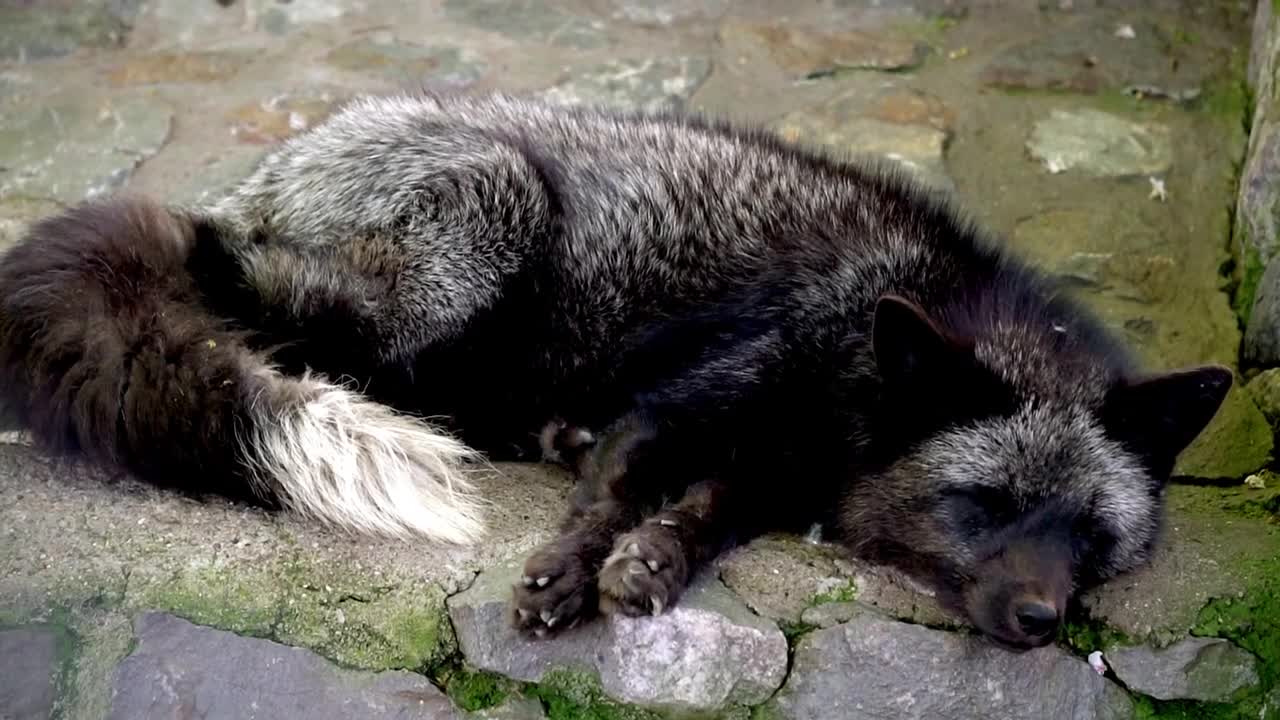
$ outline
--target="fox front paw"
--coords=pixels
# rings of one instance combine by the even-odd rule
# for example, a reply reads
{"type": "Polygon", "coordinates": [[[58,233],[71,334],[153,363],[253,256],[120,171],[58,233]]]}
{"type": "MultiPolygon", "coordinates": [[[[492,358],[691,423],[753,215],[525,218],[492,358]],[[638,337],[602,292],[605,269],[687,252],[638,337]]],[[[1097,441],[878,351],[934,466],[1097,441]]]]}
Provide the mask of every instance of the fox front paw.
{"type": "Polygon", "coordinates": [[[674,604],[688,583],[688,565],[680,539],[669,525],[654,521],[618,538],[612,553],[600,572],[598,582],[600,611],[611,614],[616,613],[629,616],[660,615],[674,604]]]}
{"type": "Polygon", "coordinates": [[[525,563],[522,576],[513,587],[512,624],[527,639],[543,639],[575,627],[582,619],[596,613],[597,601],[594,574],[574,547],[562,541],[555,541],[534,553],[525,563]]]}

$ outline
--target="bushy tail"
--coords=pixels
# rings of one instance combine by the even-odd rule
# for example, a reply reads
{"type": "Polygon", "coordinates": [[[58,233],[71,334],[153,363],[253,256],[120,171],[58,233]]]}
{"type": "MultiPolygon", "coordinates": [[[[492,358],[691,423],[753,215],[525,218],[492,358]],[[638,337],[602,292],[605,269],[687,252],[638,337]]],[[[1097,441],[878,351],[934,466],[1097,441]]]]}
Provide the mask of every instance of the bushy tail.
{"type": "Polygon", "coordinates": [[[463,472],[475,453],[438,429],[318,378],[285,376],[245,342],[246,337],[208,310],[187,264],[198,242],[208,242],[207,220],[136,199],[88,203],[36,224],[0,264],[0,390],[41,444],[55,449],[80,450],[96,461],[122,467],[151,482],[201,492],[253,495],[300,514],[354,531],[397,536],[423,536],[463,544],[482,535],[479,507],[463,472]]]}

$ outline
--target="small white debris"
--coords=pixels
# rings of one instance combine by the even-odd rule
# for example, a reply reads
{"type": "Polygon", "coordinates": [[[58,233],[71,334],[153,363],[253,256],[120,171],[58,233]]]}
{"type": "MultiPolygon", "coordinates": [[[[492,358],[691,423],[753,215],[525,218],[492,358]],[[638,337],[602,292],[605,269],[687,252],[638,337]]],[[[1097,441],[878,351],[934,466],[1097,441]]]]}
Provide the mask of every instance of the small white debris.
{"type": "Polygon", "coordinates": [[[1166,202],[1168,198],[1168,194],[1164,180],[1153,176],[1148,178],[1151,185],[1151,191],[1149,195],[1149,199],[1153,199],[1162,202],[1166,202]]]}
{"type": "Polygon", "coordinates": [[[1125,39],[1132,39],[1136,38],[1136,33],[1132,25],[1128,24],[1123,24],[1118,26],[1115,32],[1115,37],[1125,39]]]}
{"type": "Polygon", "coordinates": [[[822,528],[820,523],[814,523],[805,535],[806,542],[813,544],[818,544],[821,542],[822,528]]]}
{"type": "Polygon", "coordinates": [[[1087,661],[1094,671],[1100,675],[1105,675],[1108,669],[1103,657],[1103,652],[1095,650],[1088,655],[1087,661]]]}
{"type": "Polygon", "coordinates": [[[1061,156],[1054,155],[1045,159],[1045,164],[1046,168],[1050,174],[1057,174],[1062,172],[1067,168],[1067,164],[1061,156]]]}
{"type": "Polygon", "coordinates": [[[336,610],[336,622],[340,625],[345,624],[346,620],[344,611],[340,608],[336,610]]]}
{"type": "Polygon", "coordinates": [[[1266,489],[1266,478],[1261,474],[1254,473],[1245,478],[1244,483],[1246,486],[1252,489],[1266,489]]]}

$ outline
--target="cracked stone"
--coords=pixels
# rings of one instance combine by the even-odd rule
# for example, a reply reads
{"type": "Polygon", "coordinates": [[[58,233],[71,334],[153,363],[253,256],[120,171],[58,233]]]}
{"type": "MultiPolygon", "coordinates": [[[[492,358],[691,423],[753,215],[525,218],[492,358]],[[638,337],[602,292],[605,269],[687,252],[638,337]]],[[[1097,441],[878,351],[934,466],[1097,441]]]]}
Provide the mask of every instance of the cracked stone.
{"type": "Polygon", "coordinates": [[[807,608],[801,614],[800,618],[803,623],[817,628],[827,628],[848,622],[862,613],[867,611],[867,606],[862,603],[851,601],[825,603],[807,608]]]}
{"type": "Polygon", "coordinates": [[[1237,691],[1259,684],[1257,661],[1252,654],[1223,639],[1190,637],[1163,649],[1140,646],[1114,648],[1107,651],[1105,660],[1119,679],[1131,690],[1162,700],[1194,700],[1208,702],[1227,702],[1237,691]]]}
{"type": "Polygon", "coordinates": [[[485,64],[470,49],[449,45],[434,45],[426,46],[400,42],[387,32],[349,42],[334,49],[325,57],[328,63],[343,70],[359,73],[376,73],[396,83],[427,83],[437,86],[462,87],[470,85],[482,77],[485,71],[485,64]]]}
{"type": "Polygon", "coordinates": [[[903,169],[930,189],[946,192],[954,191],[954,183],[947,174],[944,157],[947,133],[926,125],[898,124],[863,116],[864,107],[860,99],[843,98],[813,110],[792,112],[773,125],[785,140],[833,150],[836,155],[868,156],[889,161],[892,165],[903,169]]]}
{"type": "Polygon", "coordinates": [[[668,59],[614,60],[576,73],[568,80],[543,92],[541,96],[550,101],[573,106],[603,105],[612,107],[643,110],[680,109],[710,72],[711,62],[703,57],[682,56],[668,59]]]}
{"type": "Polygon", "coordinates": [[[460,718],[445,695],[420,674],[398,671],[371,673],[346,670],[332,664],[312,652],[264,640],[198,626],[171,615],[147,612],[135,620],[136,650],[119,664],[115,675],[110,720],[186,716],[195,709],[205,718],[278,717],[304,717],[321,720],[357,717],[374,719],[420,717],[442,720],[460,718]]]}
{"type": "Polygon", "coordinates": [[[846,623],[812,632],[798,641],[788,682],[766,708],[776,717],[809,720],[857,720],[947,718],[951,720],[1020,720],[1034,716],[1067,720],[1116,720],[1133,716],[1131,702],[1121,688],[1096,673],[1087,663],[1054,646],[1021,653],[1004,651],[977,637],[936,630],[892,620],[869,611],[859,614],[846,623]]]}
{"type": "Polygon", "coordinates": [[[797,78],[814,78],[841,70],[901,70],[916,67],[923,60],[923,48],[918,43],[883,32],[874,33],[852,30],[824,32],[774,24],[760,24],[736,20],[725,23],[720,33],[722,43],[736,52],[744,45],[762,45],[778,65],[797,78]]]}
{"type": "Polygon", "coordinates": [[[445,0],[444,13],[454,20],[525,42],[529,41],[582,50],[603,48],[609,40],[604,22],[597,18],[571,13],[546,0],[523,0],[514,3],[507,0],[445,0]]]}
{"type": "Polygon", "coordinates": [[[938,606],[935,600],[902,575],[888,568],[874,567],[850,558],[837,547],[827,544],[813,544],[792,536],[770,534],[733,549],[717,560],[722,581],[755,612],[769,619],[793,623],[799,621],[813,625],[830,624],[829,613],[841,614],[839,601],[856,597],[860,603],[878,608],[883,612],[898,618],[933,625],[954,625],[957,621],[938,606]]]}
{"type": "Polygon", "coordinates": [[[1073,110],[1053,110],[1049,117],[1037,122],[1027,143],[1027,148],[1032,157],[1042,162],[1051,174],[1075,169],[1097,177],[1120,177],[1164,174],[1172,164],[1172,151],[1168,129],[1161,125],[1133,123],[1121,117],[1093,109],[1073,110]]]}
{"type": "Polygon", "coordinates": [[[87,96],[79,93],[62,95],[39,104],[11,106],[0,112],[0,195],[15,194],[53,199],[69,205],[122,187],[137,166],[160,149],[169,137],[172,109],[161,100],[145,95],[87,96]]]}
{"type": "Polygon", "coordinates": [[[769,619],[798,622],[806,608],[813,604],[814,598],[834,584],[845,585],[853,581],[843,571],[835,552],[830,548],[783,536],[767,536],[730,551],[718,560],[721,580],[757,613],[769,619]]]}
{"type": "Polygon", "coordinates": [[[40,626],[30,626],[0,631],[0,716],[8,720],[34,720],[51,717],[55,700],[55,682],[58,669],[59,634],[54,629],[40,626]]]}
{"type": "Polygon", "coordinates": [[[519,576],[519,565],[513,564],[482,572],[472,587],[448,600],[449,611],[463,656],[471,666],[523,681],[538,682],[554,671],[583,672],[598,676],[604,694],[618,701],[667,712],[712,712],[729,706],[756,704],[768,699],[784,680],[787,664],[787,640],[774,624],[754,614],[714,578],[703,576],[665,615],[645,618],[609,617],[590,620],[554,639],[533,642],[522,638],[510,627],[510,588],[519,576]]]}

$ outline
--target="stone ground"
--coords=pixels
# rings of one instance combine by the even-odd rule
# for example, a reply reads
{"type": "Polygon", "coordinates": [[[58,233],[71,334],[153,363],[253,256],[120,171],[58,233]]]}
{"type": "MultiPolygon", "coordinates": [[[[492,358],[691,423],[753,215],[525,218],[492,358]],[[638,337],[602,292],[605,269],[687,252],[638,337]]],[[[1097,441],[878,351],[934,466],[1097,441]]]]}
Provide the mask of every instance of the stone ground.
{"type": "MultiPolygon", "coordinates": [[[[182,498],[34,452],[12,433],[0,449],[0,675],[0,718],[642,718],[689,715],[732,718],[969,718],[1280,717],[1280,541],[1271,421],[1280,420],[1280,379],[1272,375],[1235,391],[1217,421],[1180,463],[1166,542],[1152,566],[1086,597],[1056,646],[1016,656],[983,644],[902,577],[852,561],[825,543],[790,537],[767,537],[722,558],[672,612],[658,619],[598,621],[552,643],[524,644],[504,624],[507,589],[520,560],[551,532],[570,485],[562,475],[533,466],[501,466],[481,479],[493,501],[491,541],[470,551],[353,538],[218,500],[182,498]],[[1086,658],[1102,650],[1099,673],[1086,658]]],[[[86,197],[125,188],[180,202],[209,199],[245,173],[268,144],[314,124],[347,96],[417,85],[535,92],[564,102],[690,108],[769,125],[787,137],[841,154],[870,154],[901,162],[1067,280],[1158,367],[1237,360],[1241,340],[1230,238],[1250,115],[1248,60],[1252,3],[1221,0],[822,0],[818,2],[567,0],[0,0],[0,244],[12,242],[26,222],[86,197]]]]}

